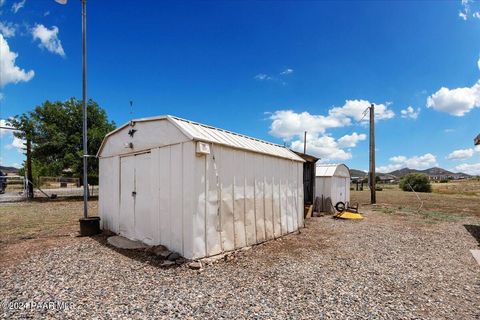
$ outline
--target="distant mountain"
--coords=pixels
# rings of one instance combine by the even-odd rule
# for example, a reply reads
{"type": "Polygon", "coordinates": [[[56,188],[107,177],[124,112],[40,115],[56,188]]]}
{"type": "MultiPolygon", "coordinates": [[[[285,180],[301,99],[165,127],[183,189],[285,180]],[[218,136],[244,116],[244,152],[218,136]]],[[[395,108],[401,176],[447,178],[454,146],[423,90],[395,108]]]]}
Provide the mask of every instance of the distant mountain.
{"type": "Polygon", "coordinates": [[[362,178],[367,176],[369,174],[366,172],[361,170],[355,169],[351,169],[349,170],[350,172],[350,176],[353,177],[362,178]]]}
{"type": "MultiPolygon", "coordinates": [[[[350,169],[350,176],[353,178],[362,178],[360,179],[368,178],[368,172],[366,172],[362,170],[354,169],[350,169]]],[[[380,177],[382,181],[394,180],[398,179],[397,177],[387,173],[381,173],[377,172],[376,175],[376,176],[380,177]]]]}
{"type": "MultiPolygon", "coordinates": [[[[382,180],[395,180],[404,176],[410,173],[422,173],[428,175],[431,179],[436,180],[440,180],[448,178],[459,179],[464,179],[472,177],[468,174],[462,173],[455,173],[438,167],[434,167],[424,170],[419,170],[407,168],[404,168],[387,173],[376,173],[377,176],[381,177],[382,180]]],[[[360,178],[367,177],[368,173],[364,171],[355,169],[350,169],[350,177],[358,177],[360,178]]]]}
{"type": "Polygon", "coordinates": [[[390,174],[400,178],[408,174],[413,173],[423,173],[420,171],[415,169],[403,168],[402,169],[396,170],[389,173],[390,174]]]}
{"type": "Polygon", "coordinates": [[[18,168],[12,167],[0,166],[0,171],[1,171],[5,173],[13,173],[18,174],[19,170],[18,168]]]}
{"type": "Polygon", "coordinates": [[[437,167],[433,167],[428,169],[422,170],[418,170],[414,169],[404,168],[390,172],[390,174],[400,178],[410,173],[422,173],[428,175],[432,179],[439,180],[450,177],[456,179],[463,179],[471,177],[470,175],[463,173],[456,173],[437,167]]]}

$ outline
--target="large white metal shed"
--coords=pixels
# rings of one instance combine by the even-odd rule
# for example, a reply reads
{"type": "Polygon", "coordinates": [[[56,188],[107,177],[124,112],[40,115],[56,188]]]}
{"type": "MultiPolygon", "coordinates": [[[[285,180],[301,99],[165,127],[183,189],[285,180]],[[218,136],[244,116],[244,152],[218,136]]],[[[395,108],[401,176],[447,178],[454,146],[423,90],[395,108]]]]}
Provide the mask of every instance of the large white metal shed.
{"type": "Polygon", "coordinates": [[[350,175],[349,168],[343,164],[321,164],[316,166],[315,196],[321,198],[321,211],[332,213],[336,212],[335,211],[334,207],[336,203],[343,202],[345,205],[350,202],[350,175]]]}
{"type": "Polygon", "coordinates": [[[171,116],[133,120],[110,133],[106,136],[98,152],[100,164],[99,190],[99,211],[103,228],[134,240],[139,240],[151,245],[161,244],[189,259],[205,257],[266,241],[297,230],[304,225],[303,208],[303,159],[285,147],[231,132],[171,116]]]}

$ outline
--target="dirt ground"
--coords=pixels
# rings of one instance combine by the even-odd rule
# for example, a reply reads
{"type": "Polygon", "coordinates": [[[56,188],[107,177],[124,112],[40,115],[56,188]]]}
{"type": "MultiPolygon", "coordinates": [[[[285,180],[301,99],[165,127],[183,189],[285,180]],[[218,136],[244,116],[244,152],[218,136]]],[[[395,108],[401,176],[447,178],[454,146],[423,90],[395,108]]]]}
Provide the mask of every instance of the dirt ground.
{"type": "MultiPolygon", "coordinates": [[[[82,202],[64,200],[0,204],[0,301],[4,303],[0,318],[90,318],[95,315],[99,318],[224,318],[373,319],[480,319],[480,268],[468,250],[480,248],[480,200],[462,185],[447,185],[454,193],[439,191],[428,194],[419,194],[420,202],[413,193],[400,191],[396,186],[387,186],[377,193],[377,205],[369,206],[369,191],[352,191],[352,201],[358,201],[366,219],[362,221],[338,221],[329,216],[307,219],[305,228],[294,234],[262,244],[205,267],[199,271],[191,270],[185,265],[167,269],[160,267],[161,261],[143,251],[118,250],[108,245],[104,235],[88,238],[78,238],[78,220],[82,215],[82,202]],[[69,302],[75,308],[67,310],[38,310],[7,308],[10,303],[53,301],[69,302]]],[[[97,201],[90,201],[90,214],[97,214],[97,201]]]]}
{"type": "Polygon", "coordinates": [[[190,270],[186,265],[161,269],[159,260],[143,251],[118,250],[108,245],[103,235],[90,238],[71,238],[70,242],[59,241],[60,245],[30,256],[23,261],[0,269],[0,298],[6,307],[20,303],[58,301],[69,303],[72,309],[60,310],[18,309],[5,307],[0,312],[0,316],[8,319],[23,318],[118,318],[141,319],[149,318],[168,319],[176,318],[191,319],[261,319],[479,319],[480,269],[468,250],[480,247],[469,228],[478,229],[479,219],[471,216],[459,217],[454,222],[416,214],[397,214],[376,210],[364,205],[365,221],[339,221],[329,216],[308,219],[305,228],[296,233],[258,245],[198,270],[190,270]]]}
{"type": "MultiPolygon", "coordinates": [[[[78,200],[64,200],[60,200],[2,203],[0,208],[0,266],[15,263],[33,254],[40,252],[53,246],[62,245],[72,240],[78,233],[78,219],[82,217],[83,203],[78,200]]],[[[416,193],[421,198],[421,202],[413,192],[402,192],[397,185],[382,185],[383,190],[377,192],[377,205],[369,209],[378,212],[397,215],[419,215],[433,221],[457,221],[463,217],[473,216],[480,217],[480,200],[476,194],[480,194],[480,181],[475,180],[471,181],[462,181],[445,184],[433,183],[433,193],[416,193]],[[421,211],[417,210],[422,204],[421,211]]],[[[370,201],[370,191],[351,191],[351,201],[360,203],[360,212],[370,201]]],[[[89,204],[89,211],[91,215],[98,215],[98,200],[91,200],[89,204]]]]}
{"type": "MultiPolygon", "coordinates": [[[[38,253],[55,246],[63,245],[73,239],[78,233],[79,224],[78,220],[83,216],[83,202],[76,200],[44,200],[43,201],[0,203],[0,267],[9,264],[14,264],[33,254],[38,253]]],[[[97,215],[97,200],[89,201],[89,214],[93,215],[97,215]]]]}

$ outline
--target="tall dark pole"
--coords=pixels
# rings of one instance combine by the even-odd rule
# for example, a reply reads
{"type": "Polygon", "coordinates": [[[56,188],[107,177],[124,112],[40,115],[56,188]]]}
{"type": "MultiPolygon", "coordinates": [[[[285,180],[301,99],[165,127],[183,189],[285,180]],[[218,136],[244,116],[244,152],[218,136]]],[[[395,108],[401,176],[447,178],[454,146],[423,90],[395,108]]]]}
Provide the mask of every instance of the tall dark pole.
{"type": "Polygon", "coordinates": [[[83,187],[84,209],[84,218],[88,217],[88,167],[87,157],[88,153],[87,136],[87,104],[86,81],[86,0],[81,0],[82,8],[82,93],[83,115],[83,187]]]}
{"type": "Polygon", "coordinates": [[[307,137],[307,131],[305,131],[304,134],[304,152],[302,153],[306,154],[306,149],[307,139],[306,141],[307,137]]]}
{"type": "Polygon", "coordinates": [[[375,125],[374,108],[374,104],[371,104],[370,109],[370,146],[369,144],[370,150],[370,169],[369,167],[370,174],[369,174],[371,198],[371,204],[375,204],[376,202],[376,184],[375,177],[376,179],[375,170],[375,125]]]}

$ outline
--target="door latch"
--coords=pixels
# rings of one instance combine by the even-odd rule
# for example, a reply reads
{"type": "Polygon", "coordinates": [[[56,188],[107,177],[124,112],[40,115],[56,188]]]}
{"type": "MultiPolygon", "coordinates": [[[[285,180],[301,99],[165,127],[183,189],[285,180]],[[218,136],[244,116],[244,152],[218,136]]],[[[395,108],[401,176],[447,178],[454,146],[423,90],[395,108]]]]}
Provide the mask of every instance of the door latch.
{"type": "Polygon", "coordinates": [[[135,197],[137,193],[135,192],[137,191],[133,191],[132,194],[133,197],[135,197]]]}

